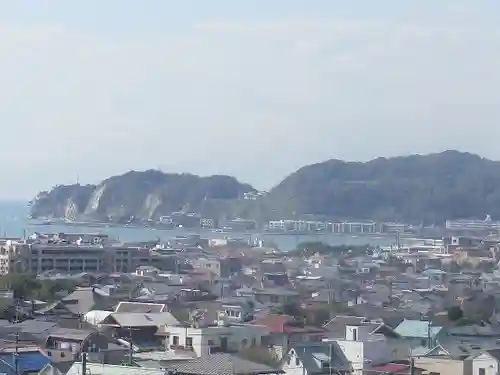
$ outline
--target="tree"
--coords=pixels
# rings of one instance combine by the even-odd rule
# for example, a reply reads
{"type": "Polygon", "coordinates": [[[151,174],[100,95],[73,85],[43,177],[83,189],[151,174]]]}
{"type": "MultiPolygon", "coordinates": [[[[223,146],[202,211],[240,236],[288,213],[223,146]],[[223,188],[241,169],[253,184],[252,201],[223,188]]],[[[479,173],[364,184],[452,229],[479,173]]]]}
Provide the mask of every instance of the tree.
{"type": "Polygon", "coordinates": [[[448,317],[450,320],[455,322],[458,321],[463,317],[463,313],[462,309],[458,306],[452,306],[448,311],[448,317]]]}
{"type": "Polygon", "coordinates": [[[27,300],[35,296],[38,289],[40,289],[41,285],[34,275],[30,274],[13,274],[9,279],[10,289],[12,290],[14,298],[18,298],[20,299],[27,300]]]}
{"type": "Polygon", "coordinates": [[[281,215],[291,217],[293,212],[313,214],[341,220],[348,219],[370,219],[380,221],[400,221],[412,223],[443,223],[446,219],[467,218],[484,218],[487,213],[496,218],[500,218],[500,162],[488,160],[476,155],[455,151],[447,151],[437,154],[375,159],[368,162],[346,162],[339,160],[331,160],[304,167],[293,173],[270,191],[267,197],[274,205],[281,215]]]}

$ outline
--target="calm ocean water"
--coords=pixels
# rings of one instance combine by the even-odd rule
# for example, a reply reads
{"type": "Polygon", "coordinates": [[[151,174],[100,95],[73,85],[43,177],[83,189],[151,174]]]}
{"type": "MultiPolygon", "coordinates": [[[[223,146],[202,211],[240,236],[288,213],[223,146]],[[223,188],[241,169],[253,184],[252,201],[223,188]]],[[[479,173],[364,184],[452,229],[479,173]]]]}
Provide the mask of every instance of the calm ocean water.
{"type": "MultiPolygon", "coordinates": [[[[194,232],[182,229],[170,230],[155,230],[144,228],[105,227],[54,225],[36,225],[26,219],[29,210],[24,203],[12,202],[0,202],[0,236],[15,237],[22,237],[25,233],[28,235],[35,232],[50,233],[58,232],[75,233],[105,233],[113,238],[125,241],[143,241],[159,239],[165,241],[174,237],[191,234],[194,232]]],[[[363,235],[356,236],[348,234],[344,235],[338,234],[282,235],[262,233],[219,233],[208,231],[199,232],[205,238],[222,238],[226,237],[237,238],[243,238],[247,240],[262,239],[265,245],[276,244],[281,250],[290,250],[295,248],[299,243],[309,241],[319,241],[334,245],[348,244],[353,245],[362,245],[366,244],[384,246],[395,244],[395,238],[391,236],[363,235]]]]}

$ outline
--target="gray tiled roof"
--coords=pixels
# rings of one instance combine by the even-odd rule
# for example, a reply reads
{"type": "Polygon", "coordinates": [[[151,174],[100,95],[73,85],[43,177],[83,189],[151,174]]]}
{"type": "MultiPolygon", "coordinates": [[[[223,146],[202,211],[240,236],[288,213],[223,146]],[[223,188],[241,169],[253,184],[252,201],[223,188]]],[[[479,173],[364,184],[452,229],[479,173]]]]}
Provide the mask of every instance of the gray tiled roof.
{"type": "Polygon", "coordinates": [[[281,373],[281,370],[264,365],[255,363],[231,354],[223,354],[221,353],[197,358],[192,360],[186,360],[179,363],[169,363],[165,365],[167,371],[169,371],[186,374],[209,375],[247,375],[260,374],[281,373]]]}
{"type": "Polygon", "coordinates": [[[59,328],[51,332],[49,336],[55,338],[62,338],[66,339],[83,341],[85,339],[93,333],[98,331],[96,331],[79,329],[59,328]]]}
{"type": "Polygon", "coordinates": [[[145,303],[131,302],[127,301],[123,301],[118,304],[115,310],[116,313],[159,313],[163,311],[165,307],[165,304],[145,303]]]}

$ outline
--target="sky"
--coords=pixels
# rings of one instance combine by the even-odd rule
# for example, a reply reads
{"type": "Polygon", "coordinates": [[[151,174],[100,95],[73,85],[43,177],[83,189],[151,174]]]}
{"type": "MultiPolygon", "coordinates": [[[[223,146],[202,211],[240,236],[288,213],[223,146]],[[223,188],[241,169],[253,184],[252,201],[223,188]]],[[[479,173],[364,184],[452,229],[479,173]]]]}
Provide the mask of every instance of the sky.
{"type": "Polygon", "coordinates": [[[460,0],[351,0],[261,0],[245,1],[223,0],[112,0],[58,1],[4,0],[0,2],[0,138],[2,142],[0,199],[30,199],[39,191],[71,182],[96,183],[108,176],[134,170],[158,168],[166,172],[187,172],[204,175],[227,174],[266,190],[299,167],[332,158],[355,160],[457,149],[500,160],[500,2],[460,0]]]}

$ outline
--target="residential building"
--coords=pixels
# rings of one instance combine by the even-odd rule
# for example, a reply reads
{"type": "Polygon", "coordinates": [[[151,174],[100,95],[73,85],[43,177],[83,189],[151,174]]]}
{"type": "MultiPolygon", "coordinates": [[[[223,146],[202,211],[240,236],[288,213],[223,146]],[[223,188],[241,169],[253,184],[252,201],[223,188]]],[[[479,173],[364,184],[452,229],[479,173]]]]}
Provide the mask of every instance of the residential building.
{"type": "Polygon", "coordinates": [[[164,330],[166,337],[166,348],[172,350],[179,349],[193,351],[199,357],[206,356],[210,354],[221,352],[236,352],[241,349],[251,347],[260,346],[262,338],[268,333],[266,327],[247,324],[230,324],[225,322],[220,322],[216,325],[200,327],[193,326],[189,327],[183,326],[166,326],[164,330]]]}
{"type": "Polygon", "coordinates": [[[414,348],[422,347],[430,349],[437,345],[436,338],[443,328],[439,326],[432,326],[432,321],[414,320],[405,319],[393,330],[411,344],[409,345],[414,348]]]}
{"type": "Polygon", "coordinates": [[[410,350],[410,346],[393,331],[382,323],[377,324],[367,323],[361,323],[359,324],[345,324],[345,333],[343,338],[327,338],[323,340],[326,342],[336,342],[352,366],[352,373],[355,375],[362,375],[367,368],[388,363],[394,361],[406,360],[409,356],[410,350]]]}
{"type": "Polygon", "coordinates": [[[319,343],[297,344],[292,346],[285,357],[282,363],[282,369],[285,375],[326,375],[335,374],[340,375],[352,373],[352,366],[337,343],[333,342],[328,343],[318,342],[319,343]]]}
{"type": "Polygon", "coordinates": [[[207,270],[213,273],[218,276],[221,276],[221,262],[219,258],[215,257],[199,257],[197,258],[192,260],[192,262],[193,268],[198,269],[207,270]]]}
{"type": "Polygon", "coordinates": [[[276,358],[280,360],[290,350],[290,345],[295,344],[321,342],[324,335],[324,329],[306,325],[302,322],[296,320],[294,317],[287,315],[265,314],[256,318],[252,323],[259,326],[266,326],[268,333],[262,340],[262,344],[269,348],[276,358]]]}
{"type": "Polygon", "coordinates": [[[0,275],[6,275],[12,272],[15,272],[15,263],[16,249],[17,243],[9,239],[7,240],[0,239],[0,275]]]}
{"type": "Polygon", "coordinates": [[[499,374],[500,370],[500,352],[499,348],[494,350],[487,350],[480,354],[476,356],[472,359],[472,375],[495,375],[499,374]]]}
{"type": "Polygon", "coordinates": [[[211,218],[201,218],[200,220],[200,224],[201,228],[208,229],[212,229],[216,228],[216,223],[215,219],[211,218]]]}

